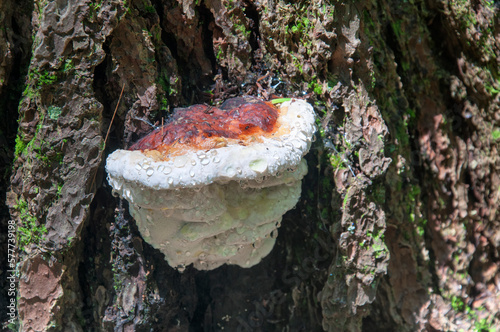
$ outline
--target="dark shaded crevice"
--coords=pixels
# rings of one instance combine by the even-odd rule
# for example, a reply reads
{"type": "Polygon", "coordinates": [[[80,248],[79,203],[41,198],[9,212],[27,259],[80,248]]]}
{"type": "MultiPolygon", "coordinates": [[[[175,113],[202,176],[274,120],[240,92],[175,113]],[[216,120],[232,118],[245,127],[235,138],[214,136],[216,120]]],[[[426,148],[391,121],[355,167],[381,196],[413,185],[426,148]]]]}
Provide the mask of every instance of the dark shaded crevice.
{"type": "Polygon", "coordinates": [[[142,240],[142,245],[144,249],[143,256],[146,262],[146,271],[152,271],[147,280],[147,288],[144,303],[145,311],[143,322],[138,325],[137,331],[155,331],[165,327],[178,326],[185,327],[189,325],[189,317],[191,317],[191,310],[188,309],[196,306],[197,297],[195,293],[196,289],[193,275],[197,272],[193,268],[187,267],[183,274],[168,265],[163,254],[159,250],[154,248],[146,242],[142,240]],[[155,295],[153,289],[157,290],[159,297],[155,295]]]}
{"type": "MultiPolygon", "coordinates": [[[[114,199],[111,197],[107,188],[99,188],[90,206],[90,215],[88,221],[82,230],[81,237],[82,245],[85,251],[83,258],[78,267],[78,276],[82,302],[82,317],[85,327],[89,331],[98,331],[101,324],[101,318],[104,313],[99,311],[99,307],[96,297],[103,296],[98,287],[104,286],[107,291],[113,288],[112,280],[106,278],[106,271],[111,271],[112,267],[110,263],[110,259],[111,245],[106,224],[112,220],[110,213],[115,209],[114,199]]],[[[109,303],[104,303],[104,307],[108,304],[109,303]]]]}
{"type": "MultiPolygon", "coordinates": [[[[408,91],[398,89],[398,98],[396,99],[398,103],[398,111],[389,113],[382,108],[381,111],[387,121],[387,125],[390,130],[390,138],[392,142],[398,139],[398,129],[406,127],[403,121],[408,109],[418,110],[419,106],[415,101],[412,94],[408,94],[408,91]]],[[[414,179],[420,178],[424,172],[419,151],[418,141],[413,139],[419,134],[416,125],[415,115],[408,115],[407,132],[409,139],[407,143],[411,149],[410,158],[410,162],[413,174],[410,178],[414,179]]],[[[393,52],[395,61],[397,65],[396,70],[398,77],[404,82],[402,87],[411,86],[411,77],[413,77],[411,72],[404,72],[402,64],[402,51],[400,46],[397,42],[397,37],[392,27],[388,23],[385,30],[385,40],[389,49],[393,52]]],[[[409,186],[411,182],[404,182],[409,186]]],[[[374,100],[379,99],[375,97],[374,100]]]]}
{"type": "MultiPolygon", "coordinates": [[[[103,49],[105,53],[104,59],[94,69],[93,91],[95,99],[102,105],[102,113],[101,134],[103,138],[107,137],[104,148],[105,148],[101,155],[101,159],[94,181],[94,187],[91,189],[98,189],[105,185],[105,172],[104,167],[107,156],[115,150],[124,148],[125,140],[123,136],[124,124],[123,120],[118,113],[112,119],[115,111],[116,103],[119,99],[119,91],[122,89],[116,85],[116,82],[112,82],[109,78],[111,74],[110,66],[111,62],[109,46],[111,42],[110,37],[103,45],[103,49]]],[[[125,100],[118,101],[123,104],[125,100]]]]}
{"type": "Polygon", "coordinates": [[[385,26],[385,35],[384,39],[387,43],[387,47],[393,52],[395,61],[397,64],[396,71],[399,77],[403,78],[407,76],[405,74],[403,71],[403,67],[401,63],[401,59],[403,58],[403,54],[396,35],[392,26],[388,22],[385,26]]]}
{"type": "Polygon", "coordinates": [[[159,18],[161,30],[161,40],[165,46],[169,49],[172,55],[177,62],[181,59],[177,56],[178,52],[178,47],[176,39],[174,34],[168,32],[163,28],[165,20],[166,20],[164,12],[164,8],[165,4],[161,0],[152,1],[153,6],[154,6],[159,18]]]}
{"type": "MultiPolygon", "coordinates": [[[[178,54],[178,50],[177,41],[174,35],[162,29],[161,32],[161,37],[162,41],[165,45],[171,52],[177,62],[182,61],[178,56],[175,56],[178,54]]],[[[160,19],[163,19],[163,15],[160,15],[160,19]]]]}
{"type": "MultiPolygon", "coordinates": [[[[182,39],[179,40],[174,31],[169,31],[165,13],[164,4],[160,2],[154,2],[159,17],[161,30],[161,41],[169,50],[176,63],[176,67],[178,74],[182,81],[180,101],[173,106],[184,106],[203,101],[199,98],[204,94],[200,92],[206,89],[208,85],[213,84],[211,78],[207,79],[207,77],[199,74],[200,69],[199,64],[195,58],[182,56],[184,47],[182,39]]],[[[201,25],[203,40],[202,48],[211,65],[212,71],[214,71],[216,61],[213,53],[212,36],[212,31],[208,28],[210,23],[214,20],[210,11],[204,6],[198,6],[194,9],[197,13],[198,24],[201,25]]],[[[171,83],[165,82],[167,86],[171,83]]],[[[160,61],[157,62],[161,65],[160,61]]]]}
{"type": "Polygon", "coordinates": [[[121,135],[117,134],[122,125],[118,116],[111,122],[114,110],[111,106],[111,98],[109,94],[111,88],[108,76],[110,59],[109,38],[103,45],[105,56],[101,63],[94,68],[93,92],[96,99],[103,106],[101,131],[103,138],[110,127],[110,133],[106,143],[105,150],[101,156],[101,161],[95,181],[96,192],[89,209],[89,217],[83,226],[79,241],[76,246],[81,248],[78,255],[73,253],[78,249],[71,248],[69,254],[82,258],[77,266],[77,272],[81,303],[79,322],[84,330],[91,331],[99,331],[102,324],[103,310],[108,303],[105,303],[100,309],[98,301],[103,295],[107,302],[114,296],[109,290],[113,288],[113,279],[109,280],[106,275],[106,271],[111,271],[110,256],[111,246],[107,224],[112,221],[114,208],[113,199],[110,194],[110,190],[104,179],[105,175],[104,166],[107,155],[114,150],[122,147],[121,135]],[[100,291],[103,286],[106,294],[100,291]]]}
{"type": "Polygon", "coordinates": [[[447,30],[444,23],[444,19],[441,13],[438,11],[436,15],[429,19],[429,23],[427,26],[432,44],[434,59],[438,65],[448,73],[458,74],[457,61],[457,55],[464,51],[462,47],[452,35],[447,30]]]}
{"type": "Polygon", "coordinates": [[[195,274],[195,278],[197,294],[197,300],[196,307],[194,311],[192,319],[191,319],[189,331],[191,332],[202,331],[210,331],[209,327],[205,325],[205,314],[212,301],[210,294],[210,281],[208,277],[208,272],[201,271],[195,274]]]}
{"type": "MultiPolygon", "coordinates": [[[[396,332],[396,331],[392,326],[396,325],[395,324],[391,322],[392,323],[386,322],[382,322],[385,324],[381,325],[381,321],[379,319],[375,320],[375,315],[371,314],[363,318],[361,331],[364,332],[396,332]]],[[[379,313],[379,315],[381,314],[383,313],[379,313]]]]}
{"type": "MultiPolygon", "coordinates": [[[[109,280],[106,271],[111,271],[111,242],[108,229],[106,225],[112,222],[115,208],[114,200],[111,196],[109,187],[105,181],[104,165],[108,154],[117,149],[123,147],[122,136],[123,125],[117,115],[111,124],[114,110],[111,105],[110,89],[117,88],[110,85],[109,76],[109,66],[111,62],[109,46],[111,42],[110,38],[102,45],[106,57],[94,68],[93,77],[94,75],[93,86],[94,96],[102,106],[102,123],[101,132],[104,138],[109,128],[109,133],[104,151],[101,157],[101,161],[95,181],[96,192],[89,209],[90,213],[81,233],[81,243],[76,244],[85,247],[85,254],[78,256],[83,258],[78,264],[78,278],[82,301],[81,316],[80,320],[86,330],[93,331],[98,331],[101,326],[104,313],[97,302],[97,297],[102,296],[102,292],[98,288],[104,286],[108,303],[115,294],[109,289],[113,289],[113,279],[109,280]]],[[[109,304],[104,302],[104,308],[109,304]]]]}
{"type": "MultiPolygon", "coordinates": [[[[25,78],[28,72],[29,60],[31,58],[31,54],[25,54],[25,50],[31,48],[31,43],[28,45],[23,45],[22,37],[16,37],[16,33],[22,33],[18,29],[14,28],[17,24],[15,18],[11,19],[13,25],[12,29],[15,34],[13,39],[12,60],[10,75],[5,79],[3,92],[0,96],[0,107],[2,119],[0,123],[0,132],[10,143],[14,142],[16,136],[18,125],[18,106],[22,98],[23,98],[22,93],[25,87],[25,78]]],[[[15,144],[9,144],[5,147],[13,147],[15,144]]],[[[13,151],[9,151],[13,155],[13,151]]]]}
{"type": "Polygon", "coordinates": [[[261,38],[259,29],[260,23],[260,15],[255,4],[248,0],[243,1],[245,7],[244,12],[246,17],[250,20],[249,25],[250,32],[249,39],[249,43],[252,50],[252,65],[256,65],[255,51],[259,49],[259,39],[261,38]]]}
{"type": "Polygon", "coordinates": [[[93,88],[95,95],[96,99],[104,106],[103,115],[109,113],[109,107],[108,102],[109,98],[106,93],[106,88],[108,83],[107,74],[107,70],[109,59],[109,40],[103,45],[103,49],[106,55],[101,63],[97,65],[94,69],[94,75],[93,88]]]}
{"type": "Polygon", "coordinates": [[[210,26],[215,24],[215,19],[211,11],[203,4],[195,8],[199,12],[200,19],[200,23],[202,26],[203,36],[202,41],[203,39],[203,46],[204,52],[208,59],[209,59],[212,66],[212,72],[215,73],[217,69],[217,63],[216,56],[214,52],[213,37],[213,32],[210,26]]]}
{"type": "MultiPolygon", "coordinates": [[[[103,49],[106,55],[100,64],[97,65],[94,69],[94,73],[93,89],[95,98],[100,102],[103,107],[102,113],[103,121],[101,132],[104,138],[109,128],[109,134],[104,153],[102,157],[103,162],[106,159],[107,155],[118,148],[123,148],[123,142],[122,138],[123,128],[123,124],[117,113],[112,124],[111,121],[114,111],[113,106],[112,108],[114,97],[109,95],[112,92],[116,92],[119,96],[119,91],[120,87],[115,86],[110,82],[109,77],[110,72],[109,67],[111,63],[109,45],[111,41],[107,40],[103,45],[103,49]]],[[[116,101],[119,99],[116,96],[116,101]]]]}
{"type": "MultiPolygon", "coordinates": [[[[171,33],[169,33],[163,28],[165,20],[166,20],[164,11],[166,4],[164,4],[162,0],[152,0],[151,2],[154,7],[159,18],[159,24],[161,28],[161,40],[167,48],[171,51],[172,55],[176,55],[178,54],[177,42],[174,35],[171,33]]],[[[176,56],[174,57],[178,60],[176,56]]]]}

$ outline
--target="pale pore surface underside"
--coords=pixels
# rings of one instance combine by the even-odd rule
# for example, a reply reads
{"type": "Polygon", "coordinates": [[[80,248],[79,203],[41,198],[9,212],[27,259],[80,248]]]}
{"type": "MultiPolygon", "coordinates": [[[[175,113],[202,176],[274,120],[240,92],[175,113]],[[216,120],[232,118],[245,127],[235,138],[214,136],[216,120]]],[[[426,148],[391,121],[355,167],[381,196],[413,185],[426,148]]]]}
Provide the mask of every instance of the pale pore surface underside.
{"type": "Polygon", "coordinates": [[[304,159],[296,170],[283,174],[278,181],[273,181],[270,187],[256,187],[250,182],[230,181],[226,183],[216,183],[197,189],[190,188],[174,190],[160,190],[144,195],[141,201],[130,204],[130,210],[145,241],[162,252],[171,266],[180,268],[193,263],[195,268],[203,270],[213,269],[225,263],[239,265],[243,267],[250,267],[256,264],[272,250],[280,223],[283,214],[294,207],[300,197],[301,189],[301,179],[308,170],[304,159]]]}

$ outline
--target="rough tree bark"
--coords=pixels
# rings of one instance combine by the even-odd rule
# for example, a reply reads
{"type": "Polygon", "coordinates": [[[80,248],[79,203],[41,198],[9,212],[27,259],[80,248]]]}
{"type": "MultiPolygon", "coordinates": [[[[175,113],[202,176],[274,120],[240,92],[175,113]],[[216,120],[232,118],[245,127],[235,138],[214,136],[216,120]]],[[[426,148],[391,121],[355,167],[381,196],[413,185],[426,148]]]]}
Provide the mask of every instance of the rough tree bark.
{"type": "MultiPolygon", "coordinates": [[[[360,1],[212,0],[80,0],[58,1],[1,0],[0,5],[0,116],[1,203],[0,207],[2,255],[0,272],[2,289],[8,289],[8,220],[17,222],[18,251],[17,322],[8,327],[28,331],[358,331],[440,331],[500,329],[499,223],[500,179],[500,99],[499,66],[500,44],[499,5],[492,0],[364,0],[360,1]],[[306,98],[317,110],[318,136],[308,157],[309,173],[304,181],[302,197],[296,208],[285,215],[274,251],[258,265],[249,269],[227,266],[206,273],[188,267],[182,274],[168,266],[162,255],[142,240],[124,202],[113,197],[102,168],[106,157],[113,150],[126,147],[151,129],[143,120],[158,122],[175,107],[203,102],[215,104],[229,97],[248,93],[266,99],[277,96],[306,98]],[[112,128],[106,146],[103,139],[110,124],[112,128]],[[120,104],[118,99],[123,86],[125,91],[120,104]],[[116,106],[116,118],[110,123],[116,106]]],[[[7,329],[9,295],[4,291],[0,298],[2,320],[7,329]]]]}

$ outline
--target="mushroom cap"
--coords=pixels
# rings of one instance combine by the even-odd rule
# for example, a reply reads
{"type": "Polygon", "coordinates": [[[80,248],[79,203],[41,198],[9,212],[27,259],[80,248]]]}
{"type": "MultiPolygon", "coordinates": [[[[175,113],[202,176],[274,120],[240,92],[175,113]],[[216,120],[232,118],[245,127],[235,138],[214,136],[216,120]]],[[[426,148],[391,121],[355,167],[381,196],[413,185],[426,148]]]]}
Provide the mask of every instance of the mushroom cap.
{"type": "Polygon", "coordinates": [[[312,137],[316,129],[314,112],[311,105],[302,100],[294,99],[282,104],[278,111],[278,117],[275,123],[278,129],[268,134],[257,137],[253,136],[242,146],[239,140],[225,139],[223,146],[207,149],[191,148],[187,147],[177,155],[165,156],[155,151],[147,150],[116,150],[107,159],[106,168],[110,180],[121,178],[127,182],[134,182],[153,189],[167,189],[197,187],[217,182],[235,180],[257,180],[281,173],[290,168],[297,167],[303,156],[308,152],[312,137]]]}

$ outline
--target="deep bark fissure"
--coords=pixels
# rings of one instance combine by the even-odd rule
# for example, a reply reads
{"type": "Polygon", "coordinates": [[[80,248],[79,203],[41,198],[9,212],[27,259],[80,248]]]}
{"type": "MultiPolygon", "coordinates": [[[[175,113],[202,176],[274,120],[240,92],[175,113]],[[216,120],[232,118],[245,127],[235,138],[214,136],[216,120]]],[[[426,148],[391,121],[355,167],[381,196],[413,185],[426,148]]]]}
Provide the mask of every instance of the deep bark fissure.
{"type": "Polygon", "coordinates": [[[259,49],[260,45],[259,46],[260,33],[259,29],[260,23],[260,16],[256,6],[254,3],[248,0],[244,0],[244,13],[247,18],[251,20],[249,24],[250,26],[249,43],[252,50],[250,55],[252,66],[257,64],[255,57],[255,52],[259,49]]]}
{"type": "Polygon", "coordinates": [[[91,205],[91,213],[85,228],[82,231],[83,246],[85,254],[78,268],[79,281],[83,299],[82,315],[86,322],[87,326],[91,326],[93,330],[98,331],[102,323],[100,319],[104,314],[104,310],[112,299],[105,296],[100,288],[102,285],[106,289],[113,289],[112,281],[108,280],[105,274],[105,270],[112,271],[110,255],[111,247],[108,235],[109,231],[106,225],[106,212],[109,216],[109,211],[114,211],[114,205],[110,206],[107,205],[114,200],[109,196],[108,185],[97,189],[95,197],[91,205]],[[100,257],[99,263],[95,261],[94,257],[100,257]]]}
{"type": "MultiPolygon", "coordinates": [[[[215,25],[214,17],[211,11],[203,4],[195,8],[199,14],[200,18],[200,24],[202,28],[203,42],[203,49],[207,58],[211,61],[212,72],[215,73],[217,69],[217,61],[216,56],[214,52],[213,37],[213,33],[211,28],[210,30],[210,25],[215,25]]],[[[205,86],[199,87],[202,91],[209,85],[213,84],[213,79],[205,86]]]]}
{"type": "Polygon", "coordinates": [[[206,328],[210,329],[215,327],[213,326],[206,326],[207,323],[212,323],[206,321],[206,313],[213,300],[210,294],[211,285],[206,273],[202,271],[195,275],[196,285],[197,300],[196,307],[190,320],[189,327],[191,331],[200,331],[206,328]]]}
{"type": "Polygon", "coordinates": [[[123,136],[124,124],[121,117],[117,114],[112,123],[111,121],[116,107],[119,107],[118,102],[123,105],[124,100],[118,100],[119,96],[110,94],[115,94],[122,88],[118,86],[118,82],[113,81],[113,77],[109,76],[111,72],[111,58],[109,45],[113,37],[111,35],[103,45],[103,48],[105,55],[102,62],[95,66],[93,74],[93,89],[95,94],[95,98],[100,102],[103,107],[102,113],[103,123],[101,131],[104,138],[109,131],[108,139],[105,143],[104,157],[101,166],[103,166],[105,158],[110,152],[122,147],[123,147],[124,138],[123,136]]]}

